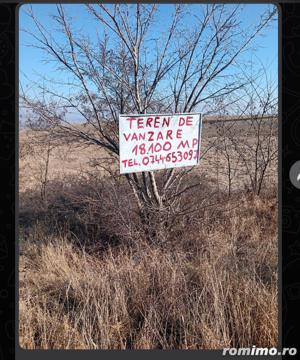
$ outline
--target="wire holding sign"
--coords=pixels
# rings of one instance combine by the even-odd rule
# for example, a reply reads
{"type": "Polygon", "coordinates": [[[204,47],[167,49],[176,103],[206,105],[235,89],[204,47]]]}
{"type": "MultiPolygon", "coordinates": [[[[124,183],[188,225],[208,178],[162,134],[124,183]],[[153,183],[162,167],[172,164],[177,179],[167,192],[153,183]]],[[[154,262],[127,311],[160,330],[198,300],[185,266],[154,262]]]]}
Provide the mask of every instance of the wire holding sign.
{"type": "Polygon", "coordinates": [[[192,166],[196,165],[199,161],[201,141],[202,117],[200,113],[190,113],[186,114],[158,114],[136,115],[119,115],[119,137],[120,159],[120,174],[145,171],[149,171],[175,167],[192,166]]]}

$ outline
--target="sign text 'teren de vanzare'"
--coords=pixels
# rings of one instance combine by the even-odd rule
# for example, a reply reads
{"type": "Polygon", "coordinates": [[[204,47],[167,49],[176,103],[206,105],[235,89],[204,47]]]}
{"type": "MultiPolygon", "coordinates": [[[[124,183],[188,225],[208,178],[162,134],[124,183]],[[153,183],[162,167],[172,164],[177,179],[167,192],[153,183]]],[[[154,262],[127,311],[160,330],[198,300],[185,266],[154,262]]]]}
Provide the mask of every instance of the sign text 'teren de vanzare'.
{"type": "Polygon", "coordinates": [[[186,166],[192,166],[198,164],[200,147],[202,121],[201,114],[178,114],[168,115],[149,114],[145,115],[120,115],[119,120],[120,162],[120,173],[128,173],[186,166]]]}

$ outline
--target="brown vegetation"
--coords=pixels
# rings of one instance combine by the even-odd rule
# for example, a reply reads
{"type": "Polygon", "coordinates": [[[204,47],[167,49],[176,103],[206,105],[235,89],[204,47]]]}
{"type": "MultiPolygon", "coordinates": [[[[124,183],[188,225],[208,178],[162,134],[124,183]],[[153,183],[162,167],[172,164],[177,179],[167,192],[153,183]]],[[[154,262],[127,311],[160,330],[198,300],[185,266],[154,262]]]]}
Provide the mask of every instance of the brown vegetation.
{"type": "Polygon", "coordinates": [[[96,40],[77,32],[75,22],[63,5],[57,4],[52,27],[46,28],[31,6],[26,13],[34,28],[25,31],[32,40],[32,46],[43,54],[61,74],[61,80],[41,73],[40,82],[32,81],[37,97],[20,85],[20,106],[29,111],[26,122],[32,130],[20,133],[20,302],[19,341],[22,348],[102,349],[188,349],[277,345],[277,125],[277,86],[271,82],[264,67],[254,73],[250,62],[245,63],[242,55],[254,48],[253,41],[273,22],[277,9],[272,6],[262,13],[257,23],[243,29],[240,22],[241,7],[215,4],[190,8],[176,4],[168,16],[169,22],[156,40],[152,30],[161,21],[156,4],[115,5],[91,4],[85,8],[96,29],[103,29],[104,35],[96,40]],[[194,168],[171,169],[122,175],[118,172],[119,146],[118,128],[119,114],[184,113],[195,111],[216,116],[217,121],[204,121],[200,165],[194,168]],[[70,116],[72,112],[81,116],[83,124],[75,124],[70,116]]]}
{"type": "Polygon", "coordinates": [[[72,173],[48,181],[47,205],[40,201],[40,193],[36,187],[22,191],[20,199],[20,345],[24,348],[129,349],[184,349],[217,348],[232,346],[277,346],[277,212],[276,181],[259,196],[244,191],[242,184],[229,196],[225,188],[218,189],[212,172],[210,182],[205,174],[201,174],[201,168],[194,174],[202,185],[197,190],[184,196],[186,203],[198,203],[198,208],[182,216],[175,217],[169,230],[162,235],[161,244],[149,244],[142,232],[133,197],[126,182],[121,176],[117,182],[112,182],[110,177],[97,170],[72,173]]]}

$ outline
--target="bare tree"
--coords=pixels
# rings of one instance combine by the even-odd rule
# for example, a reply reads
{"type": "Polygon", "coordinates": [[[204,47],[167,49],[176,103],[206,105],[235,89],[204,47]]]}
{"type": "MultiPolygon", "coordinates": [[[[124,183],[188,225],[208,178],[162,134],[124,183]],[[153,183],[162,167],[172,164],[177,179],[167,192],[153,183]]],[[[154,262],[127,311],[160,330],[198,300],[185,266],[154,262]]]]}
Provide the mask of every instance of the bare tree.
{"type": "Polygon", "coordinates": [[[42,118],[35,118],[33,119],[29,117],[26,122],[27,127],[31,130],[31,135],[27,137],[26,141],[21,146],[30,149],[29,153],[31,157],[31,162],[34,162],[35,172],[31,167],[31,175],[36,178],[36,182],[39,186],[40,194],[43,207],[47,207],[48,201],[49,170],[51,157],[55,148],[56,148],[58,144],[55,140],[54,133],[54,128],[45,123],[42,118]]]}
{"type": "MultiPolygon", "coordinates": [[[[267,176],[267,172],[275,162],[277,158],[278,148],[277,140],[278,126],[278,108],[277,83],[271,81],[266,69],[263,66],[254,73],[248,73],[244,72],[245,80],[245,84],[239,92],[239,96],[237,101],[233,101],[234,105],[230,110],[230,118],[226,117],[226,112],[220,111],[218,116],[225,121],[220,121],[217,131],[218,135],[215,147],[216,151],[220,152],[224,161],[223,170],[227,178],[228,192],[230,196],[232,189],[233,181],[242,176],[246,181],[246,186],[248,190],[259,195],[267,176]]],[[[224,107],[219,103],[220,109],[224,107]]]]}
{"type": "Polygon", "coordinates": [[[262,76],[248,77],[248,86],[244,88],[245,95],[244,102],[239,105],[240,111],[248,119],[249,125],[247,133],[243,135],[245,138],[242,142],[239,136],[231,137],[231,141],[243,164],[246,170],[246,174],[248,178],[248,186],[251,191],[259,195],[261,191],[267,175],[267,171],[277,158],[278,152],[277,136],[278,130],[278,107],[277,84],[272,83],[268,77],[266,69],[262,68],[262,76]]]}
{"type": "MultiPolygon", "coordinates": [[[[119,113],[188,112],[201,109],[211,101],[219,97],[231,94],[244,85],[228,70],[234,66],[239,56],[249,49],[254,38],[267,26],[274,16],[276,9],[271,6],[268,12],[263,14],[258,24],[244,31],[241,28],[239,18],[241,7],[218,4],[194,6],[189,14],[190,7],[182,5],[175,5],[166,32],[159,35],[152,31],[159,21],[157,14],[159,7],[154,4],[117,4],[113,5],[93,4],[85,6],[99,30],[96,42],[77,30],[62,5],[58,5],[53,19],[64,41],[58,41],[54,33],[44,27],[31,9],[28,13],[36,27],[36,31],[30,33],[33,40],[31,45],[43,51],[47,61],[53,61],[66,80],[60,82],[46,75],[34,86],[47,94],[43,101],[39,97],[35,98],[28,96],[24,91],[21,95],[22,101],[40,118],[53,125],[57,137],[76,140],[84,144],[99,146],[107,150],[110,155],[117,159],[119,154],[118,135],[118,117],[119,113]],[[80,114],[85,122],[81,127],[68,120],[67,114],[70,109],[80,114]],[[58,90],[60,85],[67,86],[70,94],[58,90]]],[[[126,178],[135,196],[143,224],[148,224],[153,214],[159,219],[166,218],[166,214],[174,213],[182,211],[181,194],[197,187],[199,183],[186,184],[184,180],[192,169],[176,170],[172,169],[154,173],[150,171],[139,174],[125,174],[126,178]]]]}

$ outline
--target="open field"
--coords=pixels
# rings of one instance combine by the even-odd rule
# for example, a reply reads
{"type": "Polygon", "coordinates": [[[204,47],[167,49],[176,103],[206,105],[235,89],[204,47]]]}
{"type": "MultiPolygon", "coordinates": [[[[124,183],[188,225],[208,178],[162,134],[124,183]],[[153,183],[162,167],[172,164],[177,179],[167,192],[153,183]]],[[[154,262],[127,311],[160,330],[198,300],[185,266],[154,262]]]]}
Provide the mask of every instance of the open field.
{"type": "MultiPolygon", "coordinates": [[[[96,147],[81,148],[76,145],[60,144],[47,153],[47,145],[38,144],[35,132],[20,131],[20,172],[19,176],[20,198],[20,302],[19,341],[21,347],[29,349],[189,349],[257,346],[262,347],[277,347],[277,249],[277,159],[272,160],[265,174],[262,190],[258,195],[250,191],[249,174],[256,167],[250,156],[256,148],[255,132],[246,121],[235,124],[234,139],[240,138],[236,148],[224,140],[224,129],[220,123],[204,121],[201,151],[204,157],[190,175],[199,178],[201,186],[186,196],[185,201],[199,203],[197,210],[175,219],[173,227],[166,235],[162,244],[148,244],[136,215],[132,194],[124,178],[117,175],[113,182],[110,174],[100,166],[107,155],[96,147]],[[47,203],[41,200],[41,190],[47,192],[47,203]],[[239,151],[246,153],[245,162],[239,151]]],[[[272,152],[277,146],[277,130],[266,139],[272,152]]],[[[267,124],[260,132],[269,134],[267,124]]],[[[118,167],[113,164],[107,164],[110,171],[118,167]]]]}
{"type": "MultiPolygon", "coordinates": [[[[201,174],[206,174],[211,181],[224,190],[228,185],[228,164],[226,164],[225,158],[218,146],[220,146],[220,136],[216,136],[220,128],[220,124],[225,126],[225,133],[228,128],[228,133],[236,129],[235,134],[241,137],[242,142],[246,132],[249,144],[254,143],[255,139],[250,123],[246,121],[239,121],[233,124],[232,120],[227,119],[223,122],[219,122],[212,118],[203,121],[201,152],[202,156],[200,165],[194,170],[201,174]],[[253,136],[249,138],[249,134],[253,136]]],[[[66,144],[64,143],[52,149],[49,161],[49,167],[48,174],[49,180],[58,179],[63,179],[67,176],[74,176],[87,171],[93,171],[96,164],[103,162],[103,158],[107,158],[108,156],[105,151],[97,146],[83,147],[79,147],[78,144],[66,144]]],[[[20,192],[30,189],[35,188],[40,181],[45,170],[46,152],[46,147],[44,142],[36,144],[37,137],[35,133],[30,130],[20,130],[20,139],[19,188],[20,192]]],[[[232,166],[235,170],[236,174],[233,181],[233,188],[238,189],[244,187],[246,170],[238,159],[238,155],[235,151],[231,151],[232,166]]],[[[269,184],[276,186],[277,182],[277,161],[273,161],[265,176],[269,184]]],[[[277,149],[277,129],[275,129],[274,134],[271,138],[273,143],[273,148],[277,149]]],[[[118,168],[118,161],[113,161],[110,167],[118,168]]],[[[269,123],[267,118],[264,122],[269,123]]]]}

